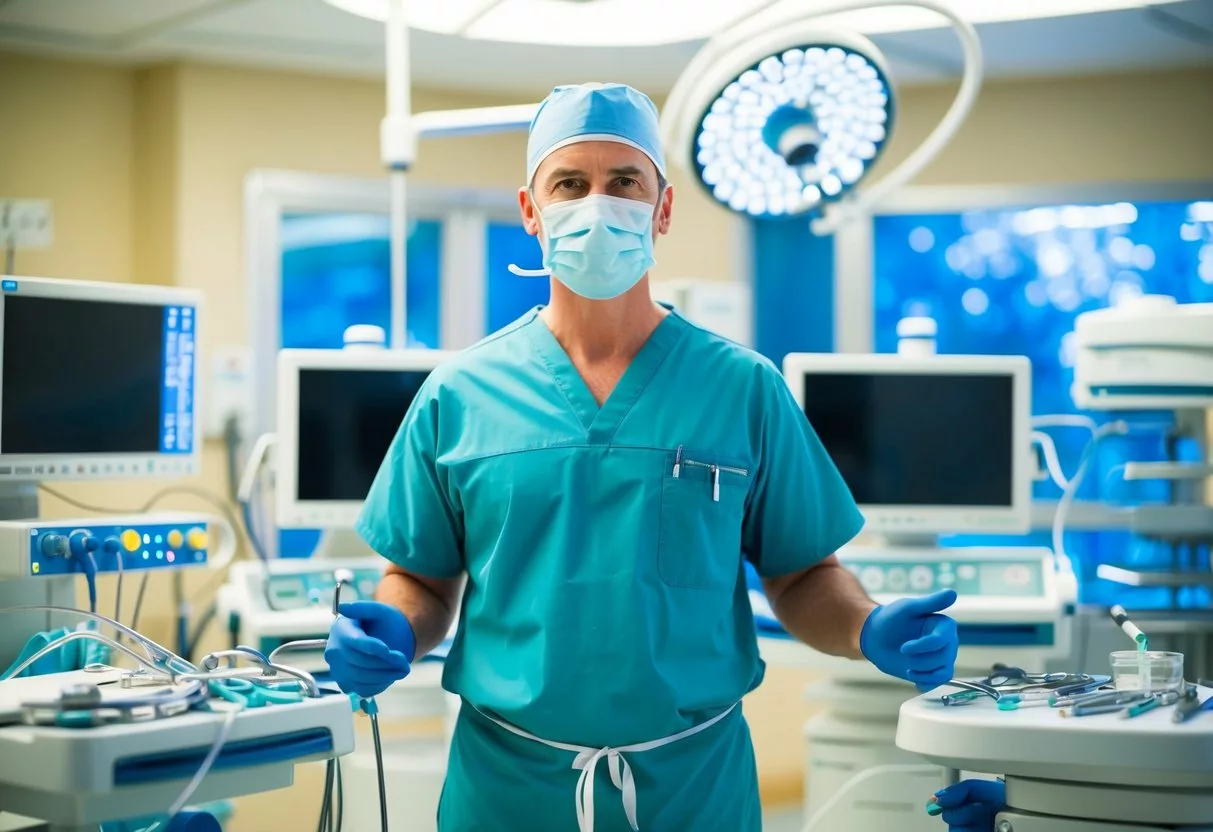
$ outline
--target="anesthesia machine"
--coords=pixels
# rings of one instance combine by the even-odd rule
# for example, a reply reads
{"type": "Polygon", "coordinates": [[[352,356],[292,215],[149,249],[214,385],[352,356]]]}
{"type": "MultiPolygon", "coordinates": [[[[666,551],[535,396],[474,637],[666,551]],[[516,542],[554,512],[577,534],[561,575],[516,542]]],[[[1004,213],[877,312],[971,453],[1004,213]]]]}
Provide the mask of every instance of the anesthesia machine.
{"type": "Polygon", "coordinates": [[[139,480],[197,474],[201,459],[196,372],[200,296],[185,289],[7,277],[0,287],[0,669],[0,757],[0,824],[5,828],[122,832],[176,828],[183,820],[205,817],[182,809],[192,800],[217,800],[291,785],[295,764],[347,754],[353,747],[352,707],[345,695],[322,695],[308,674],[249,653],[242,668],[210,655],[198,666],[136,631],[147,584],[142,584],[126,627],[121,595],[124,578],[144,580],[154,572],[223,567],[235,552],[236,530],[224,518],[177,512],[149,513],[163,496],[200,490],[170,486],[136,511],[121,513],[79,505],[89,516],[70,519],[39,519],[38,490],[75,504],[43,483],[55,480],[139,480]],[[98,578],[116,586],[115,597],[98,599],[98,578]],[[212,545],[211,526],[224,528],[226,542],[217,552],[212,545]],[[81,578],[87,587],[87,607],[78,610],[77,585],[81,578]]]}
{"type": "MultiPolygon", "coordinates": [[[[1013,535],[1028,531],[1033,467],[1030,433],[1030,364],[1023,357],[793,354],[785,359],[784,372],[791,389],[864,512],[866,536],[838,552],[840,559],[878,604],[952,587],[960,597],[948,612],[959,624],[958,671],[986,674],[995,662],[1037,668],[1069,655],[1076,590],[1073,570],[1046,548],[940,547],[937,536],[963,533],[1013,535]]],[[[916,694],[912,685],[884,676],[868,664],[829,658],[787,638],[778,626],[762,626],[760,645],[767,661],[821,670],[831,678],[809,686],[807,698],[825,703],[826,710],[806,723],[806,813],[814,816],[860,771],[889,763],[920,764],[922,759],[895,748],[898,707],[916,694]]],[[[939,822],[923,814],[922,797],[936,787],[942,770],[920,767],[863,790],[867,798],[834,804],[819,828],[844,831],[888,828],[932,830],[939,822]]]]}
{"type": "MultiPolygon", "coordinates": [[[[1120,586],[1125,602],[1112,608],[1114,622],[1133,639],[1093,671],[1112,671],[1116,692],[1073,701],[1007,702],[997,691],[963,708],[946,707],[938,690],[901,706],[897,746],[947,768],[953,779],[961,769],[1003,775],[1006,785],[1005,807],[994,821],[999,832],[1152,832],[1213,829],[1213,721],[1201,714],[1212,710],[1210,576],[1206,553],[1213,542],[1209,410],[1213,405],[1213,304],[1180,305],[1170,297],[1146,296],[1078,316],[1075,328],[1076,355],[1073,399],[1082,410],[1102,411],[1117,419],[1095,433],[1092,445],[1105,436],[1133,437],[1136,431],[1163,435],[1162,452],[1149,442],[1137,447],[1149,458],[1124,462],[1117,470],[1128,489],[1123,506],[1108,510],[1106,526],[1131,531],[1135,541],[1162,549],[1163,558],[1134,558],[1136,548],[1124,552],[1124,562],[1098,564],[1097,577],[1120,586]]],[[[1054,550],[1065,555],[1064,519],[1094,454],[1088,451],[1065,489],[1054,527],[1054,550]]]]}
{"type": "MultiPolygon", "coordinates": [[[[328,671],[322,655],[330,624],[333,596],[339,577],[343,575],[342,599],[348,601],[372,598],[386,563],[352,532],[366,494],[408,409],[427,376],[449,353],[426,350],[394,351],[370,348],[347,335],[346,350],[283,350],[278,357],[276,436],[258,443],[241,487],[241,499],[254,504],[263,452],[272,447],[277,528],[324,530],[318,552],[310,558],[282,558],[234,564],[219,597],[220,614],[230,623],[237,642],[252,645],[267,654],[292,641],[301,646],[291,654],[291,664],[322,675],[328,671]]],[[[387,802],[391,827],[418,830],[433,827],[446,766],[447,746],[443,738],[409,736],[382,740],[382,763],[393,786],[387,802]]],[[[441,685],[442,649],[416,664],[411,674],[376,699],[384,718],[412,719],[447,718],[450,702],[441,685]]],[[[370,829],[377,821],[375,753],[361,741],[353,754],[342,763],[345,815],[351,829],[370,829]]]]}

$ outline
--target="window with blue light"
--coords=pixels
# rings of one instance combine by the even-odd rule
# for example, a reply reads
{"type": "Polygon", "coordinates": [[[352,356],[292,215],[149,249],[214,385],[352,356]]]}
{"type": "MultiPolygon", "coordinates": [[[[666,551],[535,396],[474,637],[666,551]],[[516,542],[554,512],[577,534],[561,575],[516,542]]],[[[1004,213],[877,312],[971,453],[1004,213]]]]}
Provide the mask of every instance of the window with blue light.
{"type": "MultiPolygon", "coordinates": [[[[344,329],[353,324],[374,324],[390,331],[390,218],[382,214],[312,213],[283,216],[280,235],[282,245],[281,330],[283,348],[342,348],[344,329]]],[[[438,348],[440,337],[440,279],[442,222],[429,220],[409,222],[407,246],[407,322],[409,346],[438,348]]]]}
{"type": "MultiPolygon", "coordinates": [[[[874,221],[874,289],[875,347],[878,352],[896,352],[896,323],[905,316],[928,316],[938,322],[938,352],[956,354],[1023,354],[1033,363],[1033,411],[1036,415],[1077,412],[1070,395],[1075,355],[1073,331],[1077,315],[1142,294],[1168,294],[1182,303],[1213,301],[1213,202],[1123,202],[1104,205],[1051,205],[957,213],[879,216],[874,221]]],[[[1160,458],[1164,451],[1161,439],[1126,438],[1105,443],[1084,484],[1082,496],[1110,501],[1158,498],[1158,494],[1129,489],[1118,475],[1127,459],[1160,458]]],[[[1084,579],[1092,578],[1095,562],[1145,562],[1173,556],[1151,545],[1127,547],[1124,536],[1092,535],[1083,565],[1084,579]]],[[[1067,474],[1073,473],[1089,434],[1074,430],[1053,431],[1067,474]]],[[[1084,580],[1084,600],[1101,601],[1091,592],[1125,594],[1125,589],[1084,580]]],[[[1059,493],[1053,483],[1039,483],[1035,496],[1055,500],[1059,493]]],[[[1098,421],[1106,421],[1107,414],[1090,414],[1098,421]]]]}
{"type": "Polygon", "coordinates": [[[514,264],[524,268],[538,268],[542,260],[542,251],[536,238],[528,234],[519,223],[491,222],[487,225],[486,256],[486,332],[492,333],[510,324],[530,309],[549,302],[549,278],[517,276],[508,271],[508,265],[514,264]]]}
{"type": "MultiPolygon", "coordinates": [[[[342,213],[309,213],[283,216],[280,229],[281,251],[281,348],[342,349],[345,329],[354,324],[375,324],[390,332],[391,309],[390,264],[390,218],[382,214],[342,213]]],[[[440,347],[440,287],[442,222],[422,220],[409,222],[407,242],[407,342],[409,347],[440,347]]],[[[279,552],[281,557],[307,557],[313,552],[321,534],[312,530],[282,530],[279,535],[279,552]]]]}

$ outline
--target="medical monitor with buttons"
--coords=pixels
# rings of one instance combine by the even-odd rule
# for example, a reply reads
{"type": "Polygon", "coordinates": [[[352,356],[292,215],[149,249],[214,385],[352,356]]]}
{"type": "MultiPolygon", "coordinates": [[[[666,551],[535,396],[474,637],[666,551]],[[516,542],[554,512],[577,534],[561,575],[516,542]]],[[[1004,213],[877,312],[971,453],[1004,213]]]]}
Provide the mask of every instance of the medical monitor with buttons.
{"type": "Polygon", "coordinates": [[[962,533],[1019,534],[1029,530],[1031,489],[1030,402],[1030,365],[1026,358],[993,356],[789,355],[785,361],[785,376],[797,400],[866,517],[868,531],[909,538],[962,533]]]}
{"type": "Polygon", "coordinates": [[[351,528],[392,441],[412,403],[431,371],[451,354],[433,350],[283,350],[278,357],[278,445],[275,451],[277,477],[278,525],[282,528],[351,528]]]}
{"type": "Polygon", "coordinates": [[[194,474],[200,459],[200,424],[196,416],[196,338],[201,297],[194,291],[172,287],[113,284],[17,277],[0,280],[0,481],[152,477],[194,474]]]}

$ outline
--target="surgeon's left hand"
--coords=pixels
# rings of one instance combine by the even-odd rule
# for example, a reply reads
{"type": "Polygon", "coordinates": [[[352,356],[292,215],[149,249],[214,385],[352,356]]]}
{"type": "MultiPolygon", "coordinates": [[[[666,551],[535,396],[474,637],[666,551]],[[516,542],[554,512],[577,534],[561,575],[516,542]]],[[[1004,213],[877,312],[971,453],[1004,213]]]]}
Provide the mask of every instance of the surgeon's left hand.
{"type": "Polygon", "coordinates": [[[947,589],[923,597],[903,599],[878,607],[870,613],[861,631],[860,648],[863,655],[884,673],[916,684],[920,692],[929,691],[952,678],[959,644],[957,626],[954,620],[939,613],[952,605],[957,597],[955,590],[947,589]]]}
{"type": "Polygon", "coordinates": [[[972,779],[963,781],[936,792],[927,806],[928,815],[941,815],[950,832],[993,832],[997,815],[1006,805],[1006,788],[1004,782],[972,779]]]}

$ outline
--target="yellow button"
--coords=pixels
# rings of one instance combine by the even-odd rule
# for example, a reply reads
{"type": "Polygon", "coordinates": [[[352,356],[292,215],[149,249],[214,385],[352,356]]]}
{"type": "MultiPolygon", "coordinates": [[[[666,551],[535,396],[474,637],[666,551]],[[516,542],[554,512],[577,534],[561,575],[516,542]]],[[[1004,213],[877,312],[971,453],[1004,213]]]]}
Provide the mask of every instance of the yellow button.
{"type": "Polygon", "coordinates": [[[141,545],[141,537],[138,532],[132,529],[127,529],[121,535],[121,542],[123,546],[127,551],[132,552],[136,551],[141,545]]]}
{"type": "Polygon", "coordinates": [[[208,547],[208,536],[205,529],[196,527],[189,531],[186,538],[189,547],[194,550],[206,550],[208,547]]]}
{"type": "Polygon", "coordinates": [[[180,549],[184,542],[184,534],[179,530],[174,529],[169,532],[167,536],[167,541],[170,548],[176,549],[180,549]]]}

